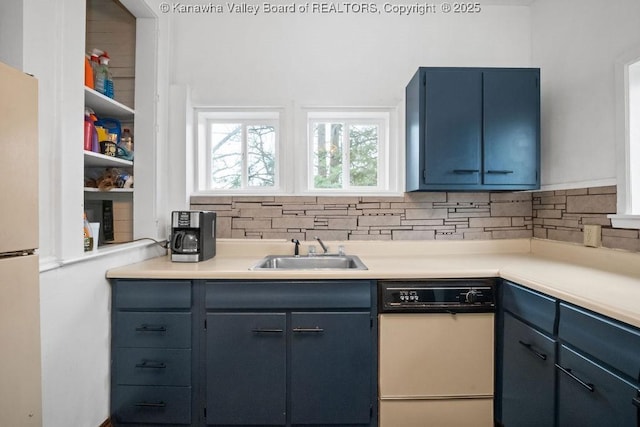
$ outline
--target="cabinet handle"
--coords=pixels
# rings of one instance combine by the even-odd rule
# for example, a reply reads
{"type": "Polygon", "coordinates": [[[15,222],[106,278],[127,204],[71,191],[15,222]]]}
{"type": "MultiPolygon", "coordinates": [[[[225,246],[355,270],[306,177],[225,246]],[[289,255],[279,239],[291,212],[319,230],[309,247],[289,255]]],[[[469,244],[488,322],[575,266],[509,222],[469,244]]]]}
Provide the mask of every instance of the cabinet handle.
{"type": "MultiPolygon", "coordinates": [[[[632,400],[632,404],[640,409],[640,397],[634,397],[632,400]]],[[[640,394],[640,390],[638,393],[640,394]]]]}
{"type": "Polygon", "coordinates": [[[324,329],[319,327],[309,328],[305,328],[295,327],[297,328],[293,328],[293,332],[296,333],[323,333],[324,331],[324,329]]]}
{"type": "Polygon", "coordinates": [[[148,325],[144,324],[134,329],[138,332],[166,332],[167,330],[166,326],[160,326],[148,325]]]}
{"type": "Polygon", "coordinates": [[[455,174],[468,174],[479,173],[480,171],[476,169],[457,169],[453,170],[454,175],[455,174]]]}
{"type": "Polygon", "coordinates": [[[262,334],[279,333],[283,333],[284,331],[283,329],[279,329],[259,328],[255,328],[257,329],[252,329],[252,333],[257,334],[262,334]]]}
{"type": "Polygon", "coordinates": [[[562,367],[558,364],[555,364],[555,367],[575,381],[590,392],[594,392],[595,388],[593,384],[589,383],[587,383],[575,375],[571,372],[571,369],[562,367]]]}
{"type": "Polygon", "coordinates": [[[143,362],[136,364],[136,368],[140,368],[159,369],[164,369],[166,368],[166,364],[162,362],[147,361],[143,361],[143,362]]]}
{"type": "Polygon", "coordinates": [[[519,343],[532,353],[539,358],[543,360],[547,360],[547,358],[546,354],[541,353],[537,351],[533,348],[531,344],[523,342],[522,340],[519,340],[519,343]]]}
{"type": "Polygon", "coordinates": [[[487,173],[490,174],[510,174],[515,172],[511,170],[510,170],[488,170],[487,173]]]}
{"type": "Polygon", "coordinates": [[[142,407],[162,408],[166,407],[166,403],[162,401],[158,401],[160,402],[136,402],[133,406],[142,407]]]}

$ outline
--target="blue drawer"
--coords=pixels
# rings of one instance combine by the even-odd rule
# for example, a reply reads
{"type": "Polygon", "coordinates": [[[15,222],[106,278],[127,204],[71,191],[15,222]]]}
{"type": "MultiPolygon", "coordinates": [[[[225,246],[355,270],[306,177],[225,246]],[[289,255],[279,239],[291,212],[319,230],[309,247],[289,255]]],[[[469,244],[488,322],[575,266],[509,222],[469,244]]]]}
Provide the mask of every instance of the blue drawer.
{"type": "Polygon", "coordinates": [[[115,312],[115,318],[114,339],[116,347],[145,347],[168,348],[191,348],[191,313],[161,312],[115,312]]]}
{"type": "Polygon", "coordinates": [[[116,350],[115,358],[117,362],[114,373],[117,385],[152,385],[185,386],[191,386],[191,350],[185,349],[128,348],[120,348],[116,350]]]}
{"type": "Polygon", "coordinates": [[[299,281],[261,282],[256,281],[252,282],[211,282],[206,285],[206,309],[260,309],[339,308],[359,308],[370,309],[372,304],[371,293],[371,281],[329,281],[325,282],[299,281]]]}
{"type": "Polygon", "coordinates": [[[630,326],[591,312],[562,302],[560,306],[559,339],[591,355],[597,359],[625,374],[635,381],[639,381],[640,369],[640,331],[630,326]]]}
{"type": "Polygon", "coordinates": [[[638,427],[638,408],[633,404],[638,395],[637,387],[632,383],[626,381],[590,359],[562,345],[559,351],[558,386],[558,426],[600,427],[604,426],[627,427],[638,427]]]}
{"type": "Polygon", "coordinates": [[[502,305],[503,309],[532,325],[552,335],[554,334],[554,327],[556,319],[556,300],[550,297],[503,280],[502,293],[502,305]]]}
{"type": "Polygon", "coordinates": [[[191,387],[136,386],[117,386],[114,393],[113,415],[118,422],[127,423],[178,424],[191,424],[191,387]]]}
{"type": "Polygon", "coordinates": [[[156,310],[171,309],[190,309],[191,305],[191,281],[146,281],[124,280],[116,280],[114,287],[114,300],[116,309],[152,309],[156,310]]]}

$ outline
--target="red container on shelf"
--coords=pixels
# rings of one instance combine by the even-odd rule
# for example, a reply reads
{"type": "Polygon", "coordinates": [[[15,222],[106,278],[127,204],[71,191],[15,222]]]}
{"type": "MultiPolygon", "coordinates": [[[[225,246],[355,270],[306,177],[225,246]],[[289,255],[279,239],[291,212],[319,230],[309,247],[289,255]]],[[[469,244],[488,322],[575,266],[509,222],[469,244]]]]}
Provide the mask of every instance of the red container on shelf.
{"type": "Polygon", "coordinates": [[[92,147],[93,135],[95,133],[95,129],[93,124],[89,117],[85,116],[84,127],[84,150],[88,151],[92,151],[92,147]]]}

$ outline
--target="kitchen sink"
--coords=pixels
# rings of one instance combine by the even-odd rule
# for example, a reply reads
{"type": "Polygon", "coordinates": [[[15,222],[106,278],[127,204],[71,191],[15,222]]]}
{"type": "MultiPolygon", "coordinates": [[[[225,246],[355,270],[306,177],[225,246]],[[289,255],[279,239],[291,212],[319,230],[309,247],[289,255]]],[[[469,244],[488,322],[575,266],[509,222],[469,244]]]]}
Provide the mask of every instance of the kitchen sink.
{"type": "Polygon", "coordinates": [[[368,269],[362,261],[357,256],[351,255],[326,255],[304,256],[270,255],[262,259],[249,269],[252,270],[319,270],[317,269],[325,270],[329,269],[336,270],[366,270],[368,269]]]}

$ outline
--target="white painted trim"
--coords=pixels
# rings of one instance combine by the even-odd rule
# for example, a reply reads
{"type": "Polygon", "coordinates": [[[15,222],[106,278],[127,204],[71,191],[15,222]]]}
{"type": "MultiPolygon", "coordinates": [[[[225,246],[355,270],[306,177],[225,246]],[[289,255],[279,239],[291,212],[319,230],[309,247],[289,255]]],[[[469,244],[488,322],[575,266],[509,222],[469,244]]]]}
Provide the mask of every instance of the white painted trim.
{"type": "Polygon", "coordinates": [[[40,273],[53,270],[59,268],[69,265],[92,260],[98,258],[117,254],[128,251],[136,251],[140,248],[152,248],[156,243],[149,240],[144,240],[127,243],[117,244],[104,246],[94,251],[86,252],[82,255],[76,257],[65,259],[58,259],[54,257],[49,257],[40,260],[39,269],[40,273]]]}
{"type": "Polygon", "coordinates": [[[542,185],[539,190],[532,190],[533,192],[542,191],[547,191],[564,190],[586,188],[595,187],[610,186],[614,186],[617,182],[616,178],[609,178],[607,179],[594,180],[586,181],[580,181],[567,183],[557,184],[542,185]]]}
{"type": "Polygon", "coordinates": [[[617,207],[618,219],[612,219],[612,224],[616,227],[623,223],[629,224],[629,220],[620,220],[621,217],[628,216],[632,211],[632,191],[631,184],[630,140],[629,136],[630,132],[629,111],[629,66],[634,63],[640,61],[640,48],[635,48],[620,56],[615,63],[615,124],[617,176],[617,207]]]}
{"type": "Polygon", "coordinates": [[[640,229],[640,215],[623,215],[614,214],[606,216],[611,220],[612,225],[614,228],[635,229],[640,229]]]}

